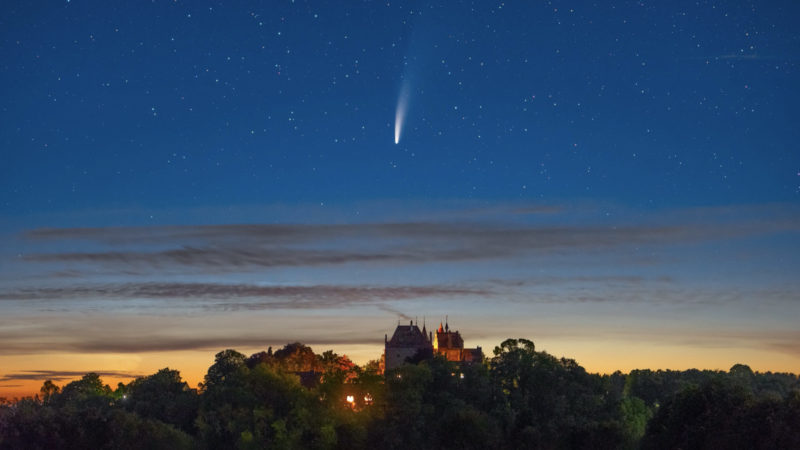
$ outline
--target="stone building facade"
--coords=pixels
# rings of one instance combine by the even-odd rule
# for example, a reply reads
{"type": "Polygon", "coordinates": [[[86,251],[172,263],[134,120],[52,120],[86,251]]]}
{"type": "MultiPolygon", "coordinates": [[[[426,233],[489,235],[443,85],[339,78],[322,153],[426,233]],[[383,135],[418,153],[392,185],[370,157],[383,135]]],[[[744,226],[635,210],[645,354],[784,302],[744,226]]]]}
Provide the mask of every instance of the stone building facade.
{"type": "Polygon", "coordinates": [[[439,327],[433,335],[432,339],[433,353],[444,356],[448,361],[472,363],[483,361],[483,353],[481,347],[471,348],[464,348],[464,343],[463,339],[458,331],[450,331],[449,324],[445,323],[444,325],[440,323],[439,327]]]}
{"type": "Polygon", "coordinates": [[[425,325],[421,331],[416,323],[410,321],[409,325],[398,325],[391,339],[385,334],[385,349],[382,361],[385,370],[395,369],[405,363],[407,359],[428,357],[428,355],[432,355],[431,335],[426,333],[425,325]]]}
{"type": "Polygon", "coordinates": [[[390,370],[399,367],[410,360],[417,361],[431,357],[435,354],[444,356],[448,361],[468,363],[480,363],[483,359],[483,353],[481,347],[471,348],[465,348],[463,339],[458,331],[451,331],[448,324],[441,324],[435,332],[427,332],[425,325],[421,329],[411,320],[407,326],[398,324],[391,339],[385,334],[385,350],[381,361],[383,370],[390,370]]]}

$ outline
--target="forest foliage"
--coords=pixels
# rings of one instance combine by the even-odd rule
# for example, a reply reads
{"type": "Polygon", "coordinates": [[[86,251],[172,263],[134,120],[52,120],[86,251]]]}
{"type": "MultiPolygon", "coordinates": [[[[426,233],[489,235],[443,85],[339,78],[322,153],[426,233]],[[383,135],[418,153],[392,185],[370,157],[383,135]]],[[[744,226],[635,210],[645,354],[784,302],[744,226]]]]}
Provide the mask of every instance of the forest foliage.
{"type": "Polygon", "coordinates": [[[753,372],[748,366],[737,364],[727,372],[706,370],[668,371],[635,370],[629,373],[590,374],[575,361],[536,351],[533,342],[523,339],[507,339],[482,364],[460,365],[440,358],[426,359],[382,374],[375,360],[362,367],[329,350],[319,355],[303,344],[291,343],[274,353],[270,350],[247,356],[230,349],[218,353],[198,389],[190,388],[177,371],[167,368],[115,388],[105,385],[97,374],[91,373],[62,387],[47,380],[37,396],[0,405],[0,449],[106,448],[133,449],[227,448],[244,449],[278,448],[283,449],[435,448],[488,449],[521,448],[800,448],[800,380],[794,374],[753,372]]]}

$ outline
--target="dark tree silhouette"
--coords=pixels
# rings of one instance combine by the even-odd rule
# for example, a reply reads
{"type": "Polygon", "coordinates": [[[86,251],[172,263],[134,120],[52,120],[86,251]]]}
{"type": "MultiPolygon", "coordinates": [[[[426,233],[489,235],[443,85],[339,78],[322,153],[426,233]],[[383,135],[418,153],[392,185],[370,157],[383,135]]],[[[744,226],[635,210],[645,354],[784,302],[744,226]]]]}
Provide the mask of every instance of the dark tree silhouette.
{"type": "Polygon", "coordinates": [[[576,361],[536,351],[533,341],[510,338],[495,348],[493,356],[479,364],[454,363],[432,355],[422,355],[383,375],[376,361],[359,368],[343,355],[328,351],[318,355],[301,343],[291,343],[276,352],[260,352],[248,357],[234,350],[219,351],[198,390],[190,389],[177,371],[166,368],[112,390],[93,372],[60,388],[50,380],[44,382],[38,397],[0,405],[0,449],[103,448],[229,448],[334,449],[385,448],[389,449],[648,448],[800,448],[800,382],[795,374],[757,373],[744,365],[735,365],[728,372],[691,370],[683,371],[643,370],[605,375],[588,374],[576,361]]]}

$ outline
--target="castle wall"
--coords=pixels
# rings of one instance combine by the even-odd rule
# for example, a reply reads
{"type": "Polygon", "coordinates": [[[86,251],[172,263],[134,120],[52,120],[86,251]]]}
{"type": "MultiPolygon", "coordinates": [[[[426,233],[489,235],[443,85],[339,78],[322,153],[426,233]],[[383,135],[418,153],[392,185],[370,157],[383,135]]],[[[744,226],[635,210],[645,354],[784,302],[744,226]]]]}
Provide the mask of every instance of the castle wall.
{"type": "Polygon", "coordinates": [[[437,354],[444,356],[447,360],[456,362],[461,360],[461,349],[455,348],[441,348],[441,347],[436,350],[437,354]]]}
{"type": "Polygon", "coordinates": [[[385,366],[387,371],[398,367],[405,363],[406,358],[409,358],[415,356],[419,349],[415,348],[385,348],[385,366]]]}

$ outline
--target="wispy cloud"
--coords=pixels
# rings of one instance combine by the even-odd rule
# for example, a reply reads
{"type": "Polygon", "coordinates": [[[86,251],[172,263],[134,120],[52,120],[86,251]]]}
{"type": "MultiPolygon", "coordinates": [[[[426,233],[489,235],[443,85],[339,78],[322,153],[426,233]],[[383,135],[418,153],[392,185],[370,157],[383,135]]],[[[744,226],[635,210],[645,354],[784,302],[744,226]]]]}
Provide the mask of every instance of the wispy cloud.
{"type": "Polygon", "coordinates": [[[45,380],[62,381],[76,378],[84,375],[89,372],[93,372],[101,376],[124,378],[134,378],[143,376],[143,374],[133,372],[119,371],[69,371],[47,370],[27,370],[18,372],[10,373],[0,376],[0,382],[11,381],[28,381],[45,380]]]}
{"type": "Polygon", "coordinates": [[[428,285],[430,286],[377,286],[321,285],[300,286],[296,285],[271,285],[196,283],[124,283],[120,284],[102,284],[78,286],[65,286],[53,288],[27,288],[9,292],[0,292],[0,300],[41,300],[64,299],[214,299],[222,300],[245,299],[262,300],[241,305],[227,300],[224,304],[226,308],[265,309],[299,309],[337,307],[355,303],[377,303],[381,301],[428,297],[467,296],[491,296],[495,293],[488,289],[478,288],[428,285]]]}
{"type": "MultiPolygon", "coordinates": [[[[461,309],[468,315],[510,318],[533,311],[612,311],[624,323],[628,314],[650,318],[665,311],[675,316],[719,313],[748,317],[754,311],[796,311],[796,286],[788,282],[751,285],[749,280],[714,285],[725,273],[710,281],[691,279],[697,284],[685,284],[696,264],[694,250],[721,241],[800,230],[799,210],[778,206],[696,208],[646,216],[624,215],[614,224],[608,219],[582,220],[591,213],[563,214],[555,207],[514,206],[497,212],[463,213],[456,222],[436,221],[369,223],[205,225],[37,229],[24,233],[23,248],[12,262],[28,271],[59,275],[48,278],[10,279],[0,289],[0,307],[25,311],[25,317],[0,318],[0,354],[93,353],[124,353],[211,350],[271,345],[297,339],[310,344],[338,346],[373,344],[379,347],[387,326],[369,323],[329,325],[330,318],[342,318],[341,307],[365,316],[390,314],[409,320],[428,299],[445,300],[448,304],[431,303],[429,310],[461,309]],[[641,260],[656,260],[659,267],[640,265],[641,260]]],[[[790,353],[796,348],[783,334],[755,336],[766,349],[790,353]]],[[[746,273],[741,261],[734,260],[731,273],[746,273]]],[[[604,330],[588,327],[586,332],[596,334],[604,330]]],[[[495,332],[475,330],[476,334],[495,332]]]]}
{"type": "Polygon", "coordinates": [[[720,224],[688,223],[673,225],[572,225],[568,226],[516,225],[489,223],[403,223],[328,225],[236,225],[100,228],[40,229],[25,233],[31,241],[92,241],[97,251],[71,251],[25,254],[23,259],[28,262],[82,264],[129,270],[156,269],[187,269],[223,271],[238,271],[246,269],[335,265],[354,263],[403,264],[489,260],[527,255],[593,251],[631,246],[670,244],[729,238],[798,228],[794,220],[783,220],[720,224]]]}
{"type": "Polygon", "coordinates": [[[607,285],[612,284],[641,285],[647,283],[671,283],[675,280],[667,276],[651,277],[647,277],[632,275],[590,275],[556,276],[538,276],[522,279],[523,278],[500,279],[489,279],[488,282],[496,285],[513,287],[534,286],[583,283],[584,284],[598,284],[607,285]]]}
{"type": "Polygon", "coordinates": [[[800,332],[795,330],[774,329],[772,330],[746,330],[734,331],[726,330],[722,331],[692,332],[684,332],[676,339],[688,347],[699,346],[725,348],[751,346],[778,352],[796,357],[800,356],[800,332]]]}
{"type": "Polygon", "coordinates": [[[35,328],[27,330],[28,334],[24,337],[7,333],[3,338],[4,345],[0,349],[0,355],[55,353],[114,353],[131,354],[151,352],[191,351],[200,350],[216,351],[228,348],[237,349],[259,347],[266,349],[267,345],[281,344],[300,339],[306,344],[332,347],[369,344],[378,345],[382,342],[382,334],[386,330],[372,329],[353,330],[347,333],[336,333],[329,331],[293,331],[275,326],[262,329],[252,329],[253,322],[242,322],[239,327],[226,323],[201,335],[190,328],[166,329],[161,326],[147,326],[140,324],[129,324],[110,320],[93,328],[85,321],[79,321],[63,326],[53,324],[47,328],[35,328]]]}

